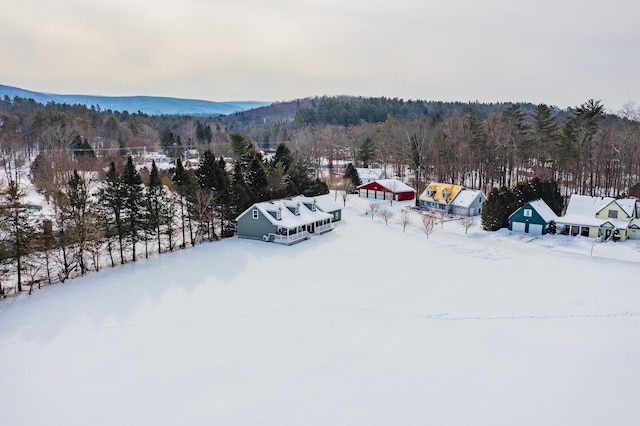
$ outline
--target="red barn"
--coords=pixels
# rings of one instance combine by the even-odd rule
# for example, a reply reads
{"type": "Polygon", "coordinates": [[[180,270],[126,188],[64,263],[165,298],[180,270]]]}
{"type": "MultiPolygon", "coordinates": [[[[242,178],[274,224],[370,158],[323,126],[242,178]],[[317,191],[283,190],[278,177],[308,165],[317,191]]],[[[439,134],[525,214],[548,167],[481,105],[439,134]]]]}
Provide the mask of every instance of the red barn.
{"type": "Polygon", "coordinates": [[[372,198],[384,200],[391,200],[402,201],[415,199],[416,190],[397,179],[380,179],[358,186],[358,192],[360,197],[372,198]]]}

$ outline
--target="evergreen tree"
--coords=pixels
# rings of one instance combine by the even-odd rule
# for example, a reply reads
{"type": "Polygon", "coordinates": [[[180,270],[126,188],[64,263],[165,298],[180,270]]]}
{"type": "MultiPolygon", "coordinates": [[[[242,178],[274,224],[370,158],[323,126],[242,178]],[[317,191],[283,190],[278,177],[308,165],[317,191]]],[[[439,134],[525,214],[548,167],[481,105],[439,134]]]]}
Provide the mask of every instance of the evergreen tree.
{"type": "MultiPolygon", "coordinates": [[[[120,259],[121,264],[125,263],[124,251],[125,223],[126,214],[125,209],[125,190],[123,180],[117,170],[114,162],[112,160],[105,175],[105,178],[99,190],[98,194],[101,210],[102,223],[104,227],[105,235],[109,240],[112,236],[116,236],[118,240],[120,259]]],[[[111,246],[109,241],[108,244],[109,254],[111,254],[111,246]]]]}
{"type": "Polygon", "coordinates": [[[5,237],[7,252],[7,258],[14,262],[17,279],[18,292],[22,292],[23,257],[29,252],[29,240],[35,231],[28,213],[29,206],[24,203],[25,194],[20,188],[18,183],[13,180],[9,180],[8,187],[4,193],[4,203],[0,212],[2,215],[2,222],[5,227],[5,237]]]}
{"type": "Polygon", "coordinates": [[[368,168],[370,164],[374,157],[375,150],[375,146],[373,141],[371,137],[365,137],[361,144],[358,147],[358,158],[364,168],[368,168]]]}
{"type": "MultiPolygon", "coordinates": [[[[188,221],[190,222],[188,215],[188,199],[192,186],[190,178],[188,173],[184,167],[182,161],[178,158],[176,161],[176,167],[172,179],[176,187],[178,195],[178,200],[180,211],[180,216],[182,236],[182,242],[181,247],[185,249],[186,243],[186,226],[188,221]]],[[[194,241],[191,238],[192,246],[194,241]]]]}
{"type": "Polygon", "coordinates": [[[271,167],[275,167],[278,163],[282,163],[285,173],[289,167],[293,164],[294,160],[292,155],[288,147],[284,143],[280,143],[277,148],[275,153],[270,162],[271,167]]]}
{"type": "Polygon", "coordinates": [[[230,215],[234,218],[238,216],[256,201],[250,187],[245,183],[243,172],[240,164],[237,161],[234,166],[234,170],[232,178],[231,205],[232,209],[230,215]]]}
{"type": "Polygon", "coordinates": [[[534,154],[539,166],[543,166],[547,161],[553,158],[555,137],[558,128],[557,119],[552,113],[549,107],[545,104],[540,104],[536,106],[532,115],[533,123],[532,132],[534,148],[534,154]]]}
{"type": "Polygon", "coordinates": [[[121,178],[122,180],[123,198],[124,228],[126,237],[132,247],[132,260],[136,262],[136,245],[140,238],[140,233],[143,229],[144,224],[143,219],[143,189],[141,177],[134,164],[131,156],[129,156],[123,170],[121,178]]]}
{"type": "Polygon", "coordinates": [[[235,159],[241,158],[246,152],[250,150],[253,146],[250,140],[246,135],[239,133],[230,133],[229,138],[235,159]]]}
{"type": "Polygon", "coordinates": [[[228,219],[227,214],[228,205],[230,201],[230,181],[223,160],[220,161],[216,160],[212,152],[208,150],[204,153],[200,167],[196,170],[196,175],[200,188],[205,191],[209,192],[213,195],[212,200],[211,213],[208,218],[212,223],[212,233],[210,237],[216,238],[215,228],[213,223],[214,215],[220,220],[220,232],[224,234],[225,223],[228,219]]]}
{"type": "Polygon", "coordinates": [[[149,229],[156,234],[158,254],[162,252],[161,248],[162,208],[164,197],[164,186],[161,181],[155,161],[152,161],[151,170],[149,176],[149,180],[146,192],[146,209],[148,216],[148,221],[149,229]]]}
{"type": "Polygon", "coordinates": [[[543,181],[538,178],[535,178],[528,182],[519,183],[515,188],[511,188],[504,187],[492,189],[482,210],[481,220],[483,229],[490,231],[496,231],[509,225],[508,219],[511,214],[528,202],[541,199],[557,214],[560,214],[563,208],[563,201],[559,191],[556,181],[543,181]]]}
{"type": "Polygon", "coordinates": [[[353,188],[357,188],[358,186],[362,185],[362,182],[360,178],[356,168],[354,167],[352,163],[348,163],[348,164],[345,170],[344,177],[345,179],[349,179],[351,182],[353,186],[353,188]]]}

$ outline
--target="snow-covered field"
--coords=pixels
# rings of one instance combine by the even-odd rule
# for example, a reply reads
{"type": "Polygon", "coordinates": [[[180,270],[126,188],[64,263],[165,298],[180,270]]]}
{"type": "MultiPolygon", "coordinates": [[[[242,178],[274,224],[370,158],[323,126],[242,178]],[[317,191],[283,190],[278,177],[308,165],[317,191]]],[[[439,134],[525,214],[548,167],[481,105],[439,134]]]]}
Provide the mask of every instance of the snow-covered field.
{"type": "Polygon", "coordinates": [[[457,222],[447,222],[427,238],[415,224],[403,231],[393,218],[388,225],[367,215],[368,200],[349,198],[343,220],[334,231],[290,247],[233,238],[117,267],[0,302],[0,423],[4,425],[225,425],[492,425],[637,425],[640,412],[640,247],[637,242],[591,244],[592,240],[559,236],[533,237],[502,232],[486,233],[477,226],[466,235],[457,222]]]}

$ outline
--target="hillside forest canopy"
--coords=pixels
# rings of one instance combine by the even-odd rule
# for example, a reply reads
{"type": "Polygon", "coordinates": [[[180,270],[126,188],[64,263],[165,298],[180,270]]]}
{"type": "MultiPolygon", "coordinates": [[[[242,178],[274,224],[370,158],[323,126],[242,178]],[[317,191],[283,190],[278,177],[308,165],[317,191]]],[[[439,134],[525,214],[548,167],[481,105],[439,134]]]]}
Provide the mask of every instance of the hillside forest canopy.
{"type": "Polygon", "coordinates": [[[29,285],[60,281],[105,267],[132,261],[142,256],[169,251],[236,234],[234,219],[254,202],[300,194],[311,196],[326,193],[330,190],[353,191],[353,176],[343,179],[346,167],[379,167],[422,191],[429,181],[458,184],[490,193],[497,188],[511,188],[535,179],[554,183],[563,198],[573,193],[619,197],[633,194],[640,172],[640,112],[631,105],[616,114],[607,114],[601,102],[592,99],[565,111],[545,104],[512,104],[450,103],[382,98],[318,97],[285,102],[225,116],[156,116],[135,112],[102,110],[99,105],[40,104],[31,99],[5,97],[0,103],[0,161],[3,167],[1,213],[0,292],[12,282],[19,292],[29,285]],[[33,215],[25,198],[26,175],[54,213],[49,217],[33,215]],[[162,153],[172,160],[169,168],[144,161],[150,153],[162,153]],[[192,156],[199,158],[197,168],[185,165],[192,156]]]}

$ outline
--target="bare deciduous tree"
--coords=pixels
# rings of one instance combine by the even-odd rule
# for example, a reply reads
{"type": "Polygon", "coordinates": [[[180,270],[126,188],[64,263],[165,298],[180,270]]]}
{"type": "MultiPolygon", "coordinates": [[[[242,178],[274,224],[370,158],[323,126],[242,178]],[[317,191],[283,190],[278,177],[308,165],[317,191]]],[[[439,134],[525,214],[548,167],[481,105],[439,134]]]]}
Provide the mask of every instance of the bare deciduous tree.
{"type": "Polygon", "coordinates": [[[398,219],[398,223],[402,226],[403,230],[403,232],[405,232],[406,228],[411,222],[410,214],[408,210],[404,209],[403,208],[400,212],[399,218],[398,219]]]}
{"type": "Polygon", "coordinates": [[[464,228],[465,232],[465,235],[467,235],[469,229],[474,226],[476,225],[477,221],[475,216],[464,216],[460,218],[458,222],[460,226],[464,228]]]}
{"type": "Polygon", "coordinates": [[[380,208],[379,213],[382,218],[385,222],[386,225],[388,225],[388,221],[394,216],[394,213],[392,209],[385,206],[385,207],[380,208]]]}
{"type": "Polygon", "coordinates": [[[349,197],[353,192],[355,188],[354,187],[353,183],[350,179],[346,178],[348,179],[341,179],[341,181],[339,185],[340,187],[339,191],[338,191],[343,202],[343,206],[346,206],[346,202],[349,197]]]}
{"type": "Polygon", "coordinates": [[[431,215],[430,214],[426,214],[422,216],[422,219],[421,228],[427,237],[434,232],[435,228],[434,226],[435,222],[435,218],[431,215]]]}
{"type": "Polygon", "coordinates": [[[371,201],[369,205],[369,211],[371,215],[372,221],[378,212],[380,207],[378,203],[374,201],[371,201]]]}

